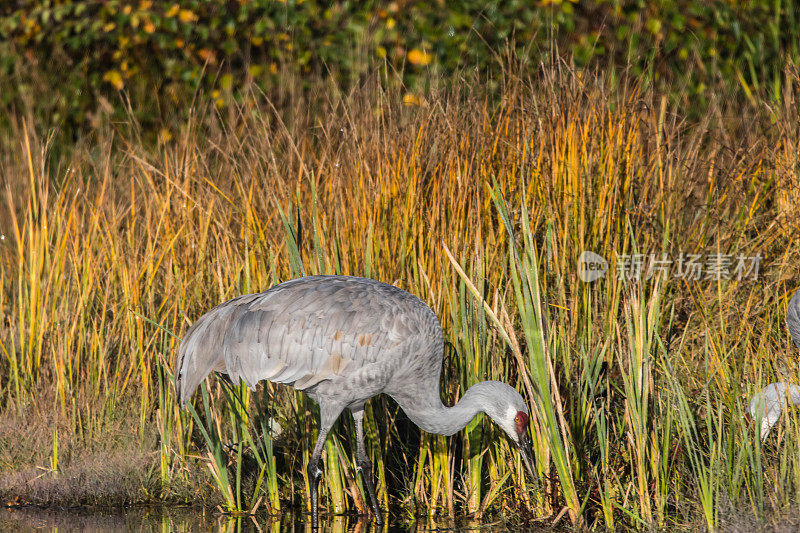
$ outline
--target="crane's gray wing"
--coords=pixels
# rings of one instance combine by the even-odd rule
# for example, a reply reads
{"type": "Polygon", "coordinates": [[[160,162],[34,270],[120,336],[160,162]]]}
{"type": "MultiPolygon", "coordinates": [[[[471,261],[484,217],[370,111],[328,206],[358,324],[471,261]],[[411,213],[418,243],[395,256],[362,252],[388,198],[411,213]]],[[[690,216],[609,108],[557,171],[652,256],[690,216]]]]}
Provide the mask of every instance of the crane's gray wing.
{"type": "Polygon", "coordinates": [[[795,292],[788,305],[787,314],[787,325],[794,342],[797,347],[800,348],[800,289],[795,292]]]}
{"type": "Polygon", "coordinates": [[[263,293],[236,298],[213,309],[197,321],[184,337],[178,355],[176,389],[183,404],[211,370],[224,371],[236,384],[241,378],[251,389],[262,379],[291,385],[300,390],[307,389],[326,379],[356,371],[364,365],[377,361],[380,354],[397,345],[417,330],[420,307],[432,314],[421,301],[395,287],[360,278],[332,277],[308,277],[283,283],[263,293]]]}

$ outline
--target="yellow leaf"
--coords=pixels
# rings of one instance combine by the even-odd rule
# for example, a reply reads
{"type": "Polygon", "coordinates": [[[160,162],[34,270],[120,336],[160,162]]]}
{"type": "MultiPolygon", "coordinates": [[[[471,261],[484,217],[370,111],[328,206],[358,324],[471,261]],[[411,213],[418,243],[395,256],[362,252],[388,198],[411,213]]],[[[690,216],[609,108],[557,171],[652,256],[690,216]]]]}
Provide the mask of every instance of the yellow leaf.
{"type": "Polygon", "coordinates": [[[153,33],[155,30],[155,26],[151,21],[147,21],[143,27],[144,31],[149,34],[153,33]]]}
{"type": "Polygon", "coordinates": [[[408,52],[407,57],[409,62],[414,65],[419,66],[424,66],[429,64],[432,60],[432,56],[426,52],[415,48],[408,52]]]}
{"type": "Polygon", "coordinates": [[[220,82],[219,80],[220,87],[224,90],[230,90],[233,80],[233,76],[230,74],[225,74],[220,77],[220,82]]]}
{"type": "Polygon", "coordinates": [[[195,21],[198,19],[198,16],[191,11],[185,9],[181,9],[178,13],[178,17],[181,22],[187,23],[195,21]]]}
{"type": "Polygon", "coordinates": [[[390,17],[386,19],[386,28],[390,30],[393,29],[396,24],[396,22],[394,18],[390,17]]]}
{"type": "Polygon", "coordinates": [[[116,70],[110,70],[103,75],[103,80],[111,84],[116,90],[120,90],[124,87],[124,83],[121,74],[116,70]]]}
{"type": "Polygon", "coordinates": [[[177,4],[173,4],[173,6],[166,12],[165,16],[169,18],[174,17],[180,10],[179,5],[177,4]]]}
{"type": "Polygon", "coordinates": [[[162,128],[159,132],[159,141],[163,144],[164,144],[168,142],[172,139],[172,135],[170,131],[166,128],[162,128]]]}
{"type": "Polygon", "coordinates": [[[403,104],[407,106],[419,106],[421,102],[419,98],[415,95],[411,93],[406,93],[403,98],[403,104]]]}
{"type": "Polygon", "coordinates": [[[251,38],[251,43],[255,46],[260,46],[263,42],[263,37],[259,36],[255,36],[251,38]]]}

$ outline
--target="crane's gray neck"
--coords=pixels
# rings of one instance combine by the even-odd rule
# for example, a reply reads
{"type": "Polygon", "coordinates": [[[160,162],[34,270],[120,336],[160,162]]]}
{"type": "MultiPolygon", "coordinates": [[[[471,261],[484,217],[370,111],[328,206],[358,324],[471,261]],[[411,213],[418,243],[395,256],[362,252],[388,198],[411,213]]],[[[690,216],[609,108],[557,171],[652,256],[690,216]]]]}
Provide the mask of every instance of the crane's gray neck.
{"type": "Polygon", "coordinates": [[[418,397],[411,401],[402,401],[398,399],[401,406],[409,418],[423,430],[427,432],[449,436],[461,430],[480,412],[484,412],[487,401],[485,394],[487,381],[472,386],[453,407],[446,407],[438,396],[438,389],[435,394],[423,399],[418,397]]]}

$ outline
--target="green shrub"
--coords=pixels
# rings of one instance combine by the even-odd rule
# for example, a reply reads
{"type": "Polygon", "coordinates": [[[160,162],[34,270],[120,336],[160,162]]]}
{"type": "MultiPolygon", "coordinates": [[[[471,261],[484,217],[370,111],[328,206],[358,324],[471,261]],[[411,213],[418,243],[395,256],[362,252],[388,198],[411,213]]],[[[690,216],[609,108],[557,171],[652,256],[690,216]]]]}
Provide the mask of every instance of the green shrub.
{"type": "Polygon", "coordinates": [[[200,85],[222,107],[241,95],[239,88],[251,81],[266,90],[278,87],[286,77],[333,80],[342,87],[350,87],[374,67],[385,65],[400,83],[419,88],[432,68],[445,79],[473,67],[487,76],[504,67],[503,50],[514,47],[515,55],[533,66],[566,56],[578,66],[605,65],[628,68],[646,84],[654,83],[692,106],[702,106],[705,92],[722,84],[750,98],[757,90],[779,99],[784,63],[797,59],[800,32],[793,2],[757,0],[707,3],[701,0],[642,0],[585,2],[546,0],[533,4],[521,1],[405,2],[347,2],[252,0],[181,0],[175,3],[146,0],[20,0],[0,4],[0,109],[29,109],[43,126],[81,127],[108,113],[123,114],[123,100],[115,94],[123,89],[131,99],[136,119],[146,126],[186,106],[200,85]]]}

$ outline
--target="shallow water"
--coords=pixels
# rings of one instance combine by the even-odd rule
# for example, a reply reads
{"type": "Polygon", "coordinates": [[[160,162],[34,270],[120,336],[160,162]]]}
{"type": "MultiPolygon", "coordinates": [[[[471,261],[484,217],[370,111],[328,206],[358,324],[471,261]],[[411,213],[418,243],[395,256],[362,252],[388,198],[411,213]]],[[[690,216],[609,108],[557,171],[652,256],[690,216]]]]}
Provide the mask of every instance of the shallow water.
{"type": "MultiPolygon", "coordinates": [[[[174,531],[178,532],[205,531],[232,532],[251,531],[275,533],[312,533],[311,524],[303,521],[301,516],[286,514],[278,518],[268,517],[232,517],[186,507],[139,507],[127,509],[44,509],[31,507],[0,509],[0,531],[23,531],[46,530],[102,532],[109,531],[174,531]]],[[[349,516],[338,516],[327,518],[321,516],[318,533],[416,533],[437,531],[506,532],[521,530],[516,527],[510,527],[502,523],[481,523],[464,519],[455,522],[427,520],[404,523],[392,523],[379,530],[373,523],[349,516]]]]}

